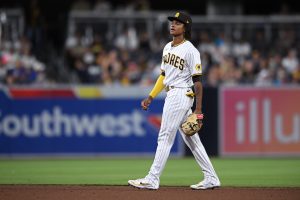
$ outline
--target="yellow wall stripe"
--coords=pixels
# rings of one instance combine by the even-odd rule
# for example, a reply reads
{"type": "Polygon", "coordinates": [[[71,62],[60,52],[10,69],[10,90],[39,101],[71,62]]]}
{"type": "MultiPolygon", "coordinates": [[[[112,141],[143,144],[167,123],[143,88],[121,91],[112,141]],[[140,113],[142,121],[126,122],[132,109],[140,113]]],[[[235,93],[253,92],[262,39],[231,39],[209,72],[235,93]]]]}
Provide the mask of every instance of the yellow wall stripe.
{"type": "Polygon", "coordinates": [[[88,98],[86,99],[93,98],[101,98],[102,96],[102,94],[99,88],[100,87],[90,86],[83,86],[81,87],[76,87],[76,93],[79,98],[88,98]]]}

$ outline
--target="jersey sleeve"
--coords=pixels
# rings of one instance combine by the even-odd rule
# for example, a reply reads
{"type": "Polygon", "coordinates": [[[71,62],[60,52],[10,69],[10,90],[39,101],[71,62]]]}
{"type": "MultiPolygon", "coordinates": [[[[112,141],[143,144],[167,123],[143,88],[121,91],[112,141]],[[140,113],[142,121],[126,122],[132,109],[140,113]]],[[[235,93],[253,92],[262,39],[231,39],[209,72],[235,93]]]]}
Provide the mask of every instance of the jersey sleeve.
{"type": "Polygon", "coordinates": [[[162,54],[161,65],[161,67],[160,68],[163,73],[165,70],[164,58],[162,54]]]}
{"type": "Polygon", "coordinates": [[[164,72],[165,72],[165,68],[164,59],[165,50],[167,45],[166,45],[163,50],[161,61],[161,71],[164,72]]]}
{"type": "Polygon", "coordinates": [[[191,51],[189,56],[188,63],[189,68],[190,66],[191,75],[193,76],[198,75],[202,75],[202,67],[201,62],[200,53],[197,49],[193,49],[193,51],[191,51]]]}

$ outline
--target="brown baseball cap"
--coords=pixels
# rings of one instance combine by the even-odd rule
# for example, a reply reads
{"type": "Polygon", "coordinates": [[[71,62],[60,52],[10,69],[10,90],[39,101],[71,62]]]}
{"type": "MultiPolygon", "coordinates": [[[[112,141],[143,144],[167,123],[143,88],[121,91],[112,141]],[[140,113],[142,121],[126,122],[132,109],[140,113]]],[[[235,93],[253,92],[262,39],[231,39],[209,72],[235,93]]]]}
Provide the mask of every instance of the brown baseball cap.
{"type": "Polygon", "coordinates": [[[181,22],[185,24],[190,24],[191,26],[192,21],[191,17],[186,13],[182,12],[177,12],[173,15],[175,16],[169,16],[168,19],[170,21],[176,20],[181,22]]]}

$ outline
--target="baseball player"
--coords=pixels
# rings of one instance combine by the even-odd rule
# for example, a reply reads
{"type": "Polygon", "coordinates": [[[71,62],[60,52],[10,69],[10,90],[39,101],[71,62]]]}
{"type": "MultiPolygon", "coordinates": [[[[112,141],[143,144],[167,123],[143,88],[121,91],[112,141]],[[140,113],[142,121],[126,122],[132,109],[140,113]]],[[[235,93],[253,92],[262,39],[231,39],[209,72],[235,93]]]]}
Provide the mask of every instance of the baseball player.
{"type": "Polygon", "coordinates": [[[141,105],[144,110],[147,110],[153,99],[165,88],[167,94],[163,109],[161,126],[159,132],[156,152],[154,160],[147,176],[143,178],[134,180],[129,180],[128,184],[137,188],[152,189],[159,189],[160,177],[167,161],[178,129],[185,142],[192,152],[204,175],[204,180],[194,185],[189,186],[193,189],[211,189],[220,186],[220,182],[198,134],[191,136],[185,135],[179,127],[192,112],[191,108],[195,97],[196,105],[194,112],[201,119],[203,119],[202,108],[202,87],[201,80],[202,70],[200,56],[199,52],[189,40],[191,37],[191,29],[192,21],[190,16],[183,12],[178,12],[173,16],[169,16],[167,20],[171,21],[170,26],[170,33],[173,37],[173,40],[164,46],[161,67],[161,73],[148,97],[141,102],[141,105]],[[194,93],[192,89],[194,85],[194,93]]]}

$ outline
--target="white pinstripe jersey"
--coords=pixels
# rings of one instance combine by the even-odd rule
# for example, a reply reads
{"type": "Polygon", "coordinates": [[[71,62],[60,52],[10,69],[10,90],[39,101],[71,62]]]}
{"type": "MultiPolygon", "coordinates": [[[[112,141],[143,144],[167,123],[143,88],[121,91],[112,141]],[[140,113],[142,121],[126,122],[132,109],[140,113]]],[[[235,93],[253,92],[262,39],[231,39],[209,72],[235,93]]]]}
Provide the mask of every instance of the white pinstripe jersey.
{"type": "Polygon", "coordinates": [[[202,75],[202,68],[201,64],[200,53],[194,46],[190,41],[184,40],[182,43],[172,46],[172,42],[170,42],[165,46],[163,50],[163,54],[161,66],[161,70],[165,72],[164,84],[165,86],[186,87],[191,87],[193,84],[192,80],[192,76],[197,75],[202,75]]]}

